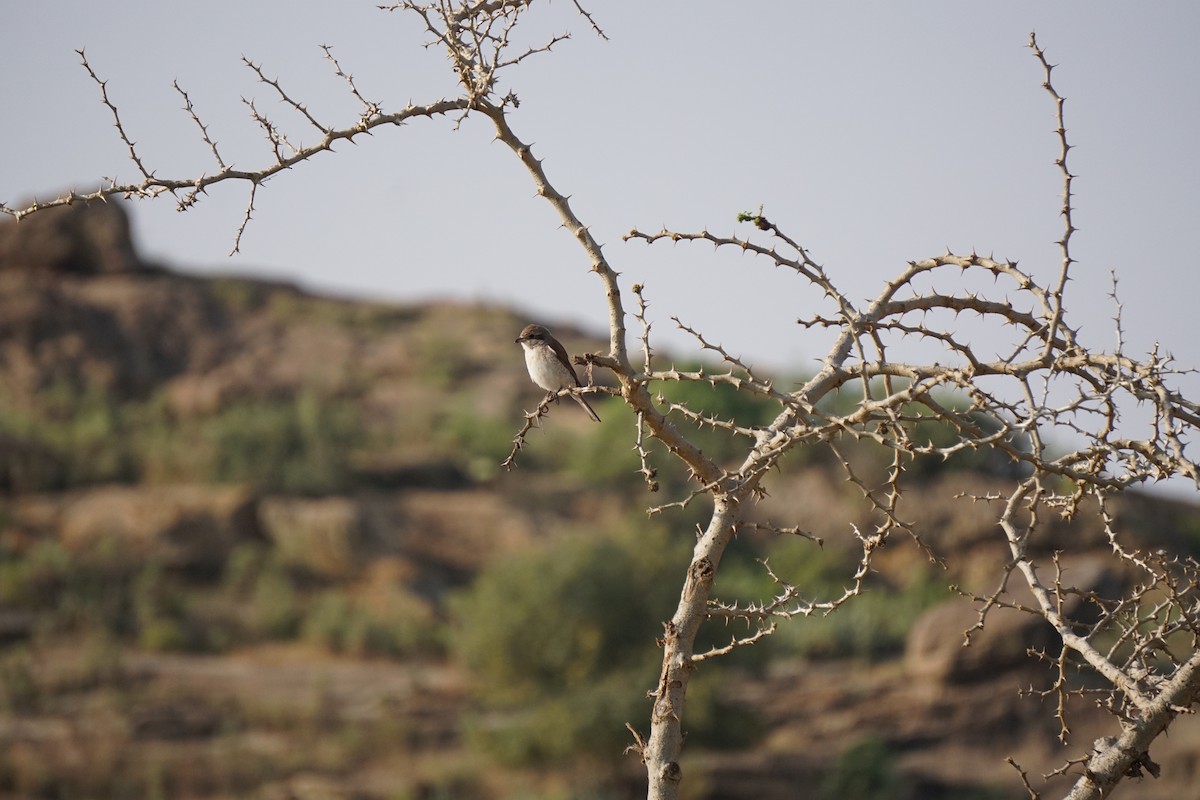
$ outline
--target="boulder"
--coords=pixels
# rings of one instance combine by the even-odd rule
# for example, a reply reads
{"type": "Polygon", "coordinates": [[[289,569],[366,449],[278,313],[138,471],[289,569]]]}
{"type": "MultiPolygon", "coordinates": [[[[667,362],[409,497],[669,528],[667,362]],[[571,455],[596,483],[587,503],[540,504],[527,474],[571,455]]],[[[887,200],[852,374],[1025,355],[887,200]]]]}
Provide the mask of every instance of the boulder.
{"type": "Polygon", "coordinates": [[[260,526],[285,564],[303,567],[318,576],[339,579],[357,574],[367,559],[378,554],[377,540],[356,500],[344,497],[333,497],[313,499],[281,496],[263,499],[259,511],[260,526]]]}
{"type": "Polygon", "coordinates": [[[86,491],[75,496],[64,506],[60,520],[59,536],[64,546],[75,552],[87,552],[97,547],[116,548],[129,559],[153,561],[170,567],[212,573],[223,566],[231,550],[239,544],[262,539],[256,511],[258,499],[250,490],[242,487],[182,486],[166,487],[114,487],[86,491]]]}
{"type": "Polygon", "coordinates": [[[62,460],[54,451],[40,442],[0,432],[0,492],[24,492],[39,491],[57,487],[64,479],[62,460]]]}
{"type": "Polygon", "coordinates": [[[916,622],[910,632],[906,643],[905,666],[909,675],[938,683],[961,683],[990,678],[1029,663],[1028,651],[1032,648],[1056,652],[1060,645],[1057,635],[1051,626],[1041,617],[1009,609],[995,608],[989,613],[985,628],[972,634],[969,646],[964,646],[964,633],[977,622],[978,612],[973,601],[955,598],[928,609],[916,622]]]}
{"type": "MultiPolygon", "coordinates": [[[[985,627],[972,633],[969,646],[964,646],[964,633],[978,622],[978,604],[965,598],[955,598],[933,606],[920,617],[909,632],[906,644],[905,662],[908,674],[941,683],[959,683],[988,678],[1035,663],[1029,656],[1029,650],[1044,651],[1052,655],[1059,652],[1062,642],[1053,627],[1039,615],[1002,607],[992,608],[987,617],[985,627]]],[[[1079,593],[1092,593],[1111,598],[1119,596],[1123,588],[1111,559],[1097,554],[1060,560],[1061,575],[1059,580],[1064,590],[1078,590],[1066,593],[1062,607],[1065,617],[1087,623],[1095,620],[1096,606],[1082,600],[1079,593]]],[[[1009,594],[1001,598],[1033,609],[1038,605],[1019,574],[1009,580],[1009,594]]],[[[1054,580],[1052,574],[1043,576],[1043,580],[1054,580]]]]}
{"type": "Polygon", "coordinates": [[[141,268],[133,245],[128,216],[121,201],[91,201],[43,210],[19,221],[7,221],[0,225],[0,271],[23,270],[92,275],[136,272],[141,268]]]}

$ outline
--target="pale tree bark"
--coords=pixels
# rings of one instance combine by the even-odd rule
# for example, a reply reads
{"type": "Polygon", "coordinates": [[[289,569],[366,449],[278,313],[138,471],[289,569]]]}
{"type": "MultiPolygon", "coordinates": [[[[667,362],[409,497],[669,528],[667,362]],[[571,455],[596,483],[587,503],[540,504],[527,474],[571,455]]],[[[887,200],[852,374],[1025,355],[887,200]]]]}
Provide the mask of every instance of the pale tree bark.
{"type": "MultiPolygon", "coordinates": [[[[1190,713],[1200,693],[1200,564],[1168,553],[1146,554],[1129,545],[1108,508],[1113,493],[1171,475],[1200,486],[1200,472],[1186,445],[1200,429],[1200,406],[1172,389],[1175,368],[1156,352],[1143,359],[1090,347],[1069,324],[1065,296],[1072,267],[1073,191],[1063,100],[1051,83],[1052,68],[1033,36],[1029,42],[1055,107],[1058,170],[1063,180],[1061,262],[1048,281],[1009,262],[970,253],[947,253],[907,263],[862,307],[810,256],[806,248],[760,212],[739,215],[749,235],[632,230],[627,241],[707,244],[746,252],[822,291],[830,310],[799,321],[808,328],[834,331],[833,342],[816,374],[799,386],[782,388],[677,319],[676,323],[720,362],[719,371],[656,368],[643,285],[632,287],[638,308],[628,312],[616,272],[593,235],[508,118],[517,96],[498,89],[498,77],[509,67],[548,52],[563,36],[523,49],[511,44],[521,18],[534,4],[525,0],[395,2],[383,9],[414,14],[448,56],[462,95],[389,112],[363,96],[327,48],[326,56],[362,109],[359,118],[339,127],[322,123],[253,61],[246,66],[322,135],[316,146],[293,148],[284,130],[250,104],[252,115],[270,144],[273,157],[256,171],[228,167],[184,91],[179,90],[218,169],[204,176],[165,179],[143,162],[101,80],[81,56],[141,177],[133,183],[107,185],[18,209],[0,208],[17,219],[45,208],[114,196],[149,198],[171,195],[186,210],[215,183],[243,181],[248,188],[247,212],[234,237],[234,251],[254,208],[257,191],[270,176],[308,161],[343,140],[420,117],[482,115],[529,173],[537,190],[581,247],[601,283],[609,311],[609,351],[582,357],[583,364],[610,372],[616,387],[581,390],[617,395],[637,416],[632,436],[649,491],[659,489],[649,458],[650,447],[662,447],[683,464],[693,483],[686,496],[652,507],[652,514],[705,501],[713,507],[682,577],[678,607],[663,625],[661,677],[650,691],[649,736],[631,722],[632,749],[646,765],[649,799],[668,800],[679,794],[689,682],[698,664],[760,641],[788,619],[835,611],[861,593],[875,554],[897,533],[925,544],[902,510],[908,469],[915,455],[947,458],[963,451],[993,451],[1009,457],[1024,473],[1008,494],[974,498],[991,504],[1012,559],[998,571],[996,592],[978,598],[981,629],[992,609],[1006,605],[1044,618],[1058,631],[1064,646],[1052,659],[1059,675],[1052,688],[1064,743],[1069,733],[1065,700],[1075,692],[1064,676],[1078,669],[1102,678],[1109,688],[1099,701],[1113,714],[1113,735],[1098,741],[1059,771],[1077,776],[1068,799],[1101,798],[1126,776],[1157,771],[1148,749],[1178,714],[1190,713]],[[765,566],[777,589],[767,598],[716,598],[711,591],[726,548],[741,528],[808,537],[804,519],[751,523],[748,510],[767,489],[771,472],[790,453],[806,446],[827,449],[870,506],[874,523],[865,531],[846,523],[862,555],[839,595],[814,598],[765,566]],[[1120,598],[1083,597],[1095,613],[1086,624],[1063,611],[1081,592],[1064,582],[1054,563],[1040,563],[1028,545],[1046,514],[1097,514],[1109,538],[1114,559],[1140,574],[1140,583],[1120,598]],[[660,382],[690,382],[729,387],[773,403],[777,414],[768,424],[750,427],[680,403],[657,401],[649,387],[660,382]],[[734,467],[713,462],[674,422],[712,426],[744,444],[744,458],[734,467]],[[1009,335],[1007,356],[983,357],[949,322],[964,313],[1009,335]],[[892,454],[882,481],[860,476],[844,445],[866,441],[892,454]],[[709,620],[744,622],[747,632],[721,647],[696,653],[697,634],[709,620]],[[1122,406],[1134,402],[1152,410],[1152,421],[1141,432],[1128,433],[1117,424],[1122,406]],[[962,289],[945,293],[926,287],[945,273],[939,285],[966,286],[961,274],[985,276],[997,287],[990,296],[962,289]],[[936,341],[949,355],[932,363],[905,357],[907,341],[936,341]],[[954,430],[954,442],[937,446],[915,432],[932,419],[954,430]],[[847,412],[830,411],[829,398],[853,388],[861,399],[847,412]],[[635,366],[628,349],[627,318],[640,324],[640,363],[635,366]],[[1010,579],[1024,582],[1036,602],[1022,607],[1006,591],[1010,579]],[[1056,452],[1045,441],[1056,431],[1069,431],[1079,445],[1056,452]]],[[[550,396],[525,418],[504,466],[515,467],[527,433],[549,408],[550,396]]],[[[596,20],[576,2],[581,17],[596,34],[604,36],[596,20]]],[[[1039,796],[1022,767],[1013,764],[1032,797],[1039,796]]]]}

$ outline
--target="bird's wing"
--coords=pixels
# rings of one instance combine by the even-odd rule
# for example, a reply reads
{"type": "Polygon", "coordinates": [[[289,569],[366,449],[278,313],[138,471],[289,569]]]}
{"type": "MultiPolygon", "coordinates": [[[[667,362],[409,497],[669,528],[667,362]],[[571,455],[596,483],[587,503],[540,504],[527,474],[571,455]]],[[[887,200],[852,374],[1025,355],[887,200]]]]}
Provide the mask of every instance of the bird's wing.
{"type": "Polygon", "coordinates": [[[559,359],[566,367],[573,377],[576,386],[582,386],[568,354],[564,347],[558,340],[551,337],[549,343],[559,359]]]}

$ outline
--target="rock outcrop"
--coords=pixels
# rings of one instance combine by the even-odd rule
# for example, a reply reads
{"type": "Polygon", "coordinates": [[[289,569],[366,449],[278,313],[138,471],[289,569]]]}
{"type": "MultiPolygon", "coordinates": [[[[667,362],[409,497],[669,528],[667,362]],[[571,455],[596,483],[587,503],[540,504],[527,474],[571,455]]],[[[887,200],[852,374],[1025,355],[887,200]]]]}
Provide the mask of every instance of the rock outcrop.
{"type": "Polygon", "coordinates": [[[93,201],[44,210],[18,222],[8,221],[0,225],[0,272],[19,271],[81,275],[126,274],[146,269],[135,252],[128,216],[121,202],[93,201]]]}

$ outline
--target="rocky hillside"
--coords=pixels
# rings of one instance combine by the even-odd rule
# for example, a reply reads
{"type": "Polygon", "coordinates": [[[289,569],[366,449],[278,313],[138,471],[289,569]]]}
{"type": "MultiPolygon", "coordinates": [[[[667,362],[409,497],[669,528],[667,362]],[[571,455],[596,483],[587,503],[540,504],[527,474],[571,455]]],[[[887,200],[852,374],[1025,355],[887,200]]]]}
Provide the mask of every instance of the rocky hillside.
{"type": "MultiPolygon", "coordinates": [[[[573,407],[556,408],[514,474],[497,469],[525,408],[537,400],[512,339],[526,321],[510,310],[450,304],[403,306],[319,298],[290,285],[243,278],[200,279],[142,263],[119,205],[79,206],[0,226],[0,797],[637,797],[639,764],[622,755],[625,719],[643,728],[658,629],[686,564],[692,523],[688,515],[647,524],[624,412],[611,404],[594,427],[573,407]]],[[[1029,617],[998,615],[969,649],[960,644],[975,612],[945,586],[990,592],[1005,557],[986,509],[953,497],[1003,483],[1003,476],[932,467],[908,505],[948,567],[942,571],[908,542],[890,544],[867,597],[826,620],[798,620],[764,647],[702,670],[686,773],[689,798],[1018,798],[1027,797],[1005,755],[1039,776],[1113,732],[1106,718],[1084,703],[1073,711],[1070,747],[1059,746],[1051,701],[1019,693],[1048,686],[1049,673],[1025,651],[1055,646],[1051,633],[1029,617]]],[[[778,477],[760,513],[781,518],[802,505],[828,544],[821,550],[745,535],[725,569],[741,589],[763,579],[754,560],[763,556],[819,589],[841,585],[848,523],[867,519],[852,490],[815,456],[778,477]]],[[[1200,769],[1200,726],[1185,718],[1152,751],[1163,777],[1129,783],[1121,797],[1188,797],[1200,769]]],[[[1066,568],[1079,586],[1105,595],[1131,579],[1103,559],[1107,545],[1097,530],[1056,522],[1038,545],[1047,553],[1070,544],[1066,568]]],[[[1200,551],[1200,517],[1194,508],[1134,497],[1120,505],[1148,545],[1200,551]]],[[[599,344],[558,328],[576,352],[599,344]]],[[[684,486],[665,469],[664,494],[684,486]]]]}

